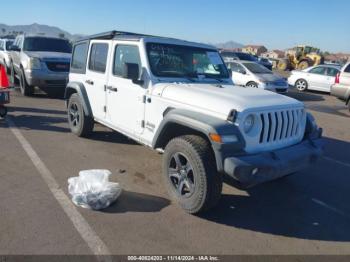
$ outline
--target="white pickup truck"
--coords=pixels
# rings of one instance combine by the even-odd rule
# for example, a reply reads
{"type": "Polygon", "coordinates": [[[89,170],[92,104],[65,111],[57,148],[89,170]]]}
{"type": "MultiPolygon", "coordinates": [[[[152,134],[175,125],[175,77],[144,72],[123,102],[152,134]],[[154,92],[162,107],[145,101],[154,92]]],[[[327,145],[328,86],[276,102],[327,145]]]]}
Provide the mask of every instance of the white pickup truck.
{"type": "Polygon", "coordinates": [[[74,44],[68,84],[64,95],[67,101],[68,120],[72,132],[79,136],[88,136],[93,129],[94,122],[98,122],[131,138],[142,144],[163,152],[163,173],[170,195],[186,211],[193,214],[204,211],[214,206],[220,199],[224,174],[229,175],[243,185],[251,186],[287,175],[306,167],[317,160],[322,153],[321,138],[322,130],[318,128],[312,116],[306,112],[302,103],[291,98],[263,90],[235,87],[232,83],[229,72],[217,50],[212,46],[174,39],[123,32],[113,31],[82,39],[74,44]]]}

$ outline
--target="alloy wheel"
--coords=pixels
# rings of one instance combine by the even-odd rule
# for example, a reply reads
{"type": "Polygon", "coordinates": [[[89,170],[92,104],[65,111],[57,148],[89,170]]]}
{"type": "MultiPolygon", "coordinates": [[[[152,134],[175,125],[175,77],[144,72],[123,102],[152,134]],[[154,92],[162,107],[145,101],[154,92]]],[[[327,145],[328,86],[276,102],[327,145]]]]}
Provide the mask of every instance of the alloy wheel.
{"type": "Polygon", "coordinates": [[[184,154],[178,152],[173,154],[170,161],[168,169],[168,175],[172,185],[178,195],[182,197],[188,198],[192,196],[195,190],[195,184],[193,170],[192,166],[188,159],[184,154]]]}
{"type": "Polygon", "coordinates": [[[80,116],[79,109],[77,105],[78,104],[73,103],[70,105],[69,112],[69,118],[70,122],[75,128],[79,126],[80,122],[80,116]]]}

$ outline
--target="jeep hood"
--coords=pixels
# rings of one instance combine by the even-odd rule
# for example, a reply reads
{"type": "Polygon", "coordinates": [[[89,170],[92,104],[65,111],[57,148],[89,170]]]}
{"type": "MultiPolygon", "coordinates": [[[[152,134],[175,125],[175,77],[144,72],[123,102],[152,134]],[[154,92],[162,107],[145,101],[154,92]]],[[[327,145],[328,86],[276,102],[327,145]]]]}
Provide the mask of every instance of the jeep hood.
{"type": "Polygon", "coordinates": [[[283,109],[297,106],[299,108],[305,106],[301,102],[289,97],[260,89],[247,88],[230,85],[224,85],[222,86],[214,84],[186,83],[182,83],[166,84],[163,83],[155,85],[155,89],[154,91],[165,99],[171,100],[176,103],[180,103],[190,107],[197,108],[202,111],[210,111],[216,114],[220,114],[226,117],[232,109],[239,111],[237,112],[263,110],[272,110],[283,109]]]}
{"type": "Polygon", "coordinates": [[[51,60],[64,61],[70,61],[71,55],[70,53],[51,52],[31,52],[27,51],[26,54],[30,57],[36,58],[40,59],[44,61],[48,60],[53,61],[51,60]]]}

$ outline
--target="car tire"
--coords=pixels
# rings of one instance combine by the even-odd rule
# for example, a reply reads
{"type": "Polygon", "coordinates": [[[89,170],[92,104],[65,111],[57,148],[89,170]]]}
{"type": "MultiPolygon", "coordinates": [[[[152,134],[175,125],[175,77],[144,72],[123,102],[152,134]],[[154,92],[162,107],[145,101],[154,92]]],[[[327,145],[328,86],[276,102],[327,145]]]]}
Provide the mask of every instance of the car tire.
{"type": "Polygon", "coordinates": [[[302,79],[298,79],[295,83],[295,87],[298,91],[302,92],[307,90],[308,86],[308,84],[306,80],[302,79]]]}
{"type": "Polygon", "coordinates": [[[11,61],[10,68],[10,82],[11,86],[15,87],[18,82],[15,75],[15,70],[12,62],[11,61]]]}
{"type": "Polygon", "coordinates": [[[23,68],[20,73],[20,81],[19,86],[20,84],[20,91],[23,96],[32,96],[34,92],[34,87],[29,85],[28,84],[25,77],[25,72],[24,74],[23,68]]]}
{"type": "Polygon", "coordinates": [[[197,214],[205,211],[215,206],[220,199],[221,195],[223,181],[222,174],[217,172],[215,160],[210,144],[203,137],[192,135],[185,135],[171,140],[167,145],[164,151],[163,160],[163,175],[170,195],[174,201],[188,213],[193,214],[197,214]]]}
{"type": "Polygon", "coordinates": [[[254,88],[258,88],[258,84],[256,82],[250,81],[252,82],[248,82],[246,85],[246,87],[254,88]]]}
{"type": "Polygon", "coordinates": [[[78,94],[76,93],[75,93],[70,96],[68,103],[67,114],[68,112],[68,121],[71,132],[80,137],[88,137],[91,133],[93,129],[94,125],[94,121],[92,117],[93,116],[88,116],[84,110],[81,100],[78,94]]]}

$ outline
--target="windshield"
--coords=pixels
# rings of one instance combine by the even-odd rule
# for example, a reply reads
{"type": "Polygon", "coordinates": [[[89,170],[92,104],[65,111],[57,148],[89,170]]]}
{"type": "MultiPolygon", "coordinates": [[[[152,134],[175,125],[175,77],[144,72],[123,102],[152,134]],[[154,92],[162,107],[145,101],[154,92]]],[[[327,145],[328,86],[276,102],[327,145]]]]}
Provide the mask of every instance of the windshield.
{"type": "Polygon", "coordinates": [[[244,66],[250,71],[255,74],[272,74],[272,71],[268,70],[267,68],[259,64],[255,63],[243,63],[244,66]]]}
{"type": "Polygon", "coordinates": [[[152,72],[155,76],[162,77],[196,77],[199,75],[204,75],[205,77],[222,78],[228,78],[229,76],[226,67],[219,54],[216,50],[207,49],[188,46],[184,46],[168,44],[154,43],[147,43],[147,54],[152,72]]]}
{"type": "Polygon", "coordinates": [[[13,43],[13,41],[6,41],[6,50],[9,50],[10,47],[13,43]]]}
{"type": "Polygon", "coordinates": [[[71,45],[68,41],[63,39],[47,38],[33,37],[35,38],[26,38],[24,42],[24,45],[23,50],[26,51],[37,51],[56,52],[67,53],[71,53],[71,45]]]}
{"type": "Polygon", "coordinates": [[[236,53],[236,55],[240,60],[253,61],[257,61],[259,60],[255,57],[247,53],[236,53]]]}

